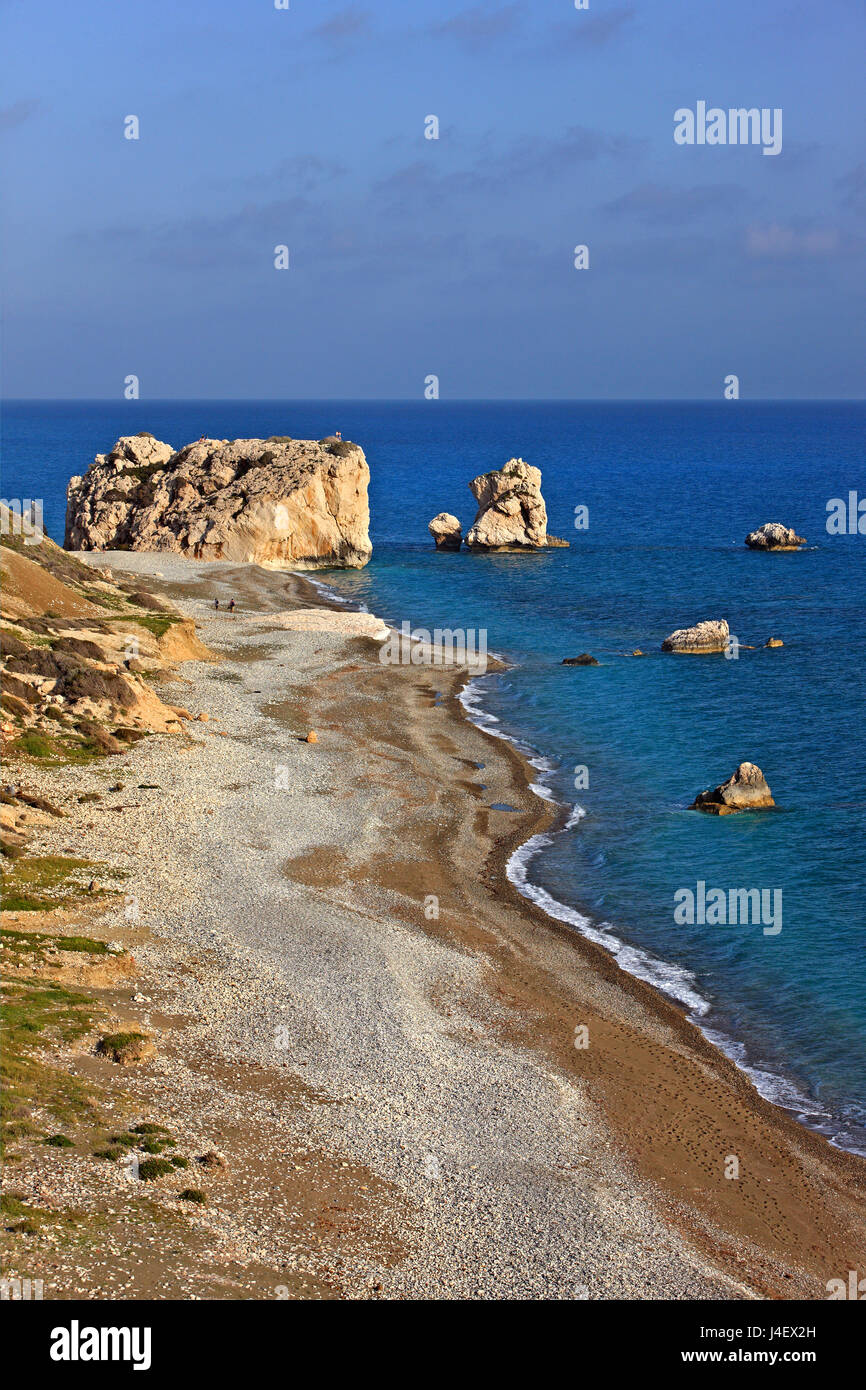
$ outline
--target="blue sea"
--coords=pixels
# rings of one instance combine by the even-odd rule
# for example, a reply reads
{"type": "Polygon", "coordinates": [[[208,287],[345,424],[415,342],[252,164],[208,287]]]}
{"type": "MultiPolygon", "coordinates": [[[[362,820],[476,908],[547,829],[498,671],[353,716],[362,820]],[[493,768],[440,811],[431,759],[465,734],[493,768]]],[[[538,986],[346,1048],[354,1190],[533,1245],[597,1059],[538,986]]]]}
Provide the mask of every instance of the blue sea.
{"type": "Polygon", "coordinates": [[[615,952],[621,964],[681,1001],[705,1032],[752,1074],[761,1091],[846,1147],[866,1153],[866,798],[864,790],[866,605],[866,536],[827,534],[827,502],[866,490],[863,445],[866,406],[851,403],[202,402],[16,403],[5,406],[3,497],[43,497],[48,532],[62,541],[65,484],[120,435],[146,429],[177,447],[201,435],[321,437],[336,430],[363,445],[371,468],[372,560],[364,570],[320,575],[343,596],[392,620],[426,628],[486,629],[488,646],[510,663],[506,672],[480,677],[465,696],[475,718],[533,753],[540,791],[564,805],[562,831],[529,842],[513,858],[509,873],[527,895],[615,952]],[[541,468],[551,532],[570,540],[570,549],[523,555],[436,554],[425,526],[443,509],[470,525],[476,509],[467,482],[515,456],[541,468]],[[780,890],[783,929],[770,935],[758,925],[677,924],[674,895],[703,883],[710,888],[780,890]],[[743,759],[763,768],[778,810],[716,819],[687,810],[697,792],[726,778],[743,759]],[[737,659],[662,655],[659,644],[670,631],[708,617],[725,617],[742,645],[737,659]],[[801,553],[771,555],[749,552],[742,543],[746,532],[771,519],[793,526],[809,543],[801,553]],[[599,667],[565,668],[560,661],[585,651],[598,658],[599,667]],[[589,507],[589,528],[574,529],[577,506],[589,507]],[[784,639],[781,650],[763,647],[770,635],[784,639]]]}

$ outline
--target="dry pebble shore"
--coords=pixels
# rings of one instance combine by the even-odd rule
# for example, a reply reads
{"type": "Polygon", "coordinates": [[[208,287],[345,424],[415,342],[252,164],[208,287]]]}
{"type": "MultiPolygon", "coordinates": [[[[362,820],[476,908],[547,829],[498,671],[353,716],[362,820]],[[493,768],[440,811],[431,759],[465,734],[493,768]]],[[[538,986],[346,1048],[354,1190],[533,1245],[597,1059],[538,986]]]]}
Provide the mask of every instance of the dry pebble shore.
{"type": "MultiPolygon", "coordinates": [[[[33,840],[33,853],[70,851],[128,871],[124,894],[104,920],[104,933],[131,945],[141,974],[114,1001],[120,1017],[154,1035],[158,1056],[117,1082],[129,1098],[115,1103],[171,1125],[190,1154],[224,1150],[226,1169],[177,1175],[208,1190],[208,1206],[193,1210],[177,1201],[178,1176],[146,1185],[183,1257],[172,1275],[157,1268],[146,1285],[129,1263],[148,1259],[120,1216],[132,1179],[117,1165],[63,1155],[35,1156],[26,1173],[27,1192],[47,1206],[83,1205],[97,1191],[107,1217],[102,1261],[63,1270],[51,1297],[303,1297],[445,1299],[749,1298],[755,1291],[714,1265],[669,1222],[626,1160],[587,1088],[535,1050],[508,1039],[512,1008],[490,991],[487,955],[427,928],[421,903],[395,871],[372,896],[345,868],[360,859],[386,866],[413,857],[393,814],[398,803],[433,835],[441,815],[435,794],[421,787],[388,726],[361,739],[355,723],[320,728],[317,745],[305,743],[314,694],[330,682],[350,680],[363,637],[269,625],[268,613],[304,606],[284,574],[126,553],[84,558],[149,576],[191,617],[220,663],[185,663],[160,694],[191,713],[182,738],[161,735],[88,769],[27,770],[27,784],[73,810],[73,819],[47,827],[33,840]],[[213,595],[239,600],[238,616],[213,611],[213,595]],[[99,804],[72,805],[87,790],[101,793],[99,804]]],[[[86,1057],[81,1069],[104,1078],[111,1064],[86,1057]]]]}

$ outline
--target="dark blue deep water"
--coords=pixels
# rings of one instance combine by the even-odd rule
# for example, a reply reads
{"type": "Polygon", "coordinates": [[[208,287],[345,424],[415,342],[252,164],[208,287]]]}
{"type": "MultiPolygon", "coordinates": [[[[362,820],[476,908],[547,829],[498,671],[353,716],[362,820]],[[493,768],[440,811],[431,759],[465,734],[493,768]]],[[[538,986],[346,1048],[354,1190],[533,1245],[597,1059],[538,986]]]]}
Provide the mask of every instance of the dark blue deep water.
{"type": "Polygon", "coordinates": [[[546,792],[576,810],[568,829],[524,850],[512,864],[512,875],[556,914],[605,941],[627,967],[648,976],[685,1002],[706,1030],[752,1071],[762,1089],[844,1144],[866,1151],[866,838],[864,648],[866,644],[866,535],[828,535],[828,499],[866,494],[862,446],[866,407],[845,403],[438,403],[14,403],[5,410],[3,497],[43,497],[50,534],[61,540],[65,483],[120,436],[145,428],[177,447],[201,435],[319,437],[336,429],[362,444],[370,462],[373,558],[366,570],[324,575],[341,593],[392,620],[429,628],[487,628],[489,647],[513,663],[507,673],[482,678],[472,695],[496,726],[536,750],[546,792]],[[541,468],[551,531],[572,541],[570,549],[516,557],[434,553],[425,525],[441,509],[456,513],[468,528],[475,512],[467,481],[516,455],[541,468]],[[673,895],[701,881],[709,888],[758,888],[782,891],[782,931],[770,936],[758,925],[677,925],[673,895]],[[727,777],[742,759],[760,764],[776,797],[776,812],[714,819],[685,809],[698,791],[727,777]],[[658,646],[669,631],[707,617],[726,617],[743,646],[738,659],[664,656],[658,646]],[[794,526],[810,545],[797,554],[761,555],[743,548],[746,532],[769,519],[794,526]],[[563,668],[561,658],[587,651],[599,658],[598,668],[563,668]],[[574,508],[589,506],[589,530],[574,530],[574,508]],[[771,634],[785,640],[781,650],[762,647],[771,634]]]}

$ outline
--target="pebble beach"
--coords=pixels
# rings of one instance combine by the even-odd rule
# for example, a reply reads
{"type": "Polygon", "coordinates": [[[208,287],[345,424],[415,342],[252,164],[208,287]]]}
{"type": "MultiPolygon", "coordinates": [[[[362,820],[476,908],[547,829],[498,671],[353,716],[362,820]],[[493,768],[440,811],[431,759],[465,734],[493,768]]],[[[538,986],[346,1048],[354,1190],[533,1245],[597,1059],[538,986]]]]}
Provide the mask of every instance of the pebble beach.
{"type": "MultiPolygon", "coordinates": [[[[126,872],[124,904],[108,910],[101,929],[133,951],[139,976],[110,997],[119,1019],[154,1035],[156,1058],[114,1084],[162,1115],[189,1145],[221,1154],[207,1209],[182,1212],[187,1234],[165,1244],[162,1224],[179,1220],[169,1182],[149,1184],[149,1200],[161,1210],[153,1231],[124,1232],[120,1218],[108,1222],[104,1259],[79,1265],[57,1254],[52,1298],[733,1299],[824,1296],[822,1281],[862,1255],[863,1167],[778,1113],[665,1002],[520,899],[503,874],[507,855],[553,815],[531,791],[522,757],[469,722],[457,701],[465,671],[380,665],[378,620],[340,610],[302,579],[252,566],[195,564],[172,555],[107,553],[97,563],[132,572],[194,620],[217,661],[185,662],[164,697],[189,712],[181,735],[154,736],[99,768],[34,773],[63,805],[92,787],[103,799],[41,834],[44,853],[66,846],[126,872]],[[736,1193],[713,1172],[736,1137],[738,1151],[755,1155],[736,1193]],[[573,1043],[580,1024],[590,1027],[586,1056],[573,1043]]],[[[28,1194],[44,1202],[84,1199],[64,1186],[63,1164],[53,1157],[27,1173],[28,1194]]],[[[94,1160],[86,1200],[115,1213],[130,1177],[94,1160]]],[[[83,1054],[71,1065],[104,1076],[106,1063],[83,1054]]]]}

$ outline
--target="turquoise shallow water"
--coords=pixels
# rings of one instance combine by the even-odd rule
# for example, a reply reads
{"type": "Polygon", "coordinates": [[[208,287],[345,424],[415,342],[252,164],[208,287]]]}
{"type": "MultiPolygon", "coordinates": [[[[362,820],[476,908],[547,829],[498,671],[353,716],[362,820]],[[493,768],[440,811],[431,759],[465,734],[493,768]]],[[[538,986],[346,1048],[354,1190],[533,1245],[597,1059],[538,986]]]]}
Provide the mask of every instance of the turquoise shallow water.
{"type": "Polygon", "coordinates": [[[553,912],[607,942],[623,963],[684,1001],[704,1028],[753,1072],[762,1089],[847,1146],[866,1151],[866,801],[862,793],[866,708],[862,673],[866,628],[866,535],[829,536],[825,527],[828,499],[866,493],[862,448],[866,408],[852,404],[439,403],[213,402],[22,404],[6,407],[3,497],[43,496],[49,531],[61,535],[65,481],[122,434],[146,428],[177,446],[199,436],[322,435],[337,429],[364,445],[371,468],[373,561],[361,572],[328,572],[322,576],[348,599],[414,626],[487,629],[489,647],[511,662],[508,672],[478,680],[469,696],[476,715],[535,751],[542,790],[573,810],[567,830],[524,848],[511,875],[553,912]],[[552,533],[571,539],[571,549],[518,557],[436,554],[425,522],[441,509],[474,519],[468,479],[517,455],[541,468],[552,533]],[[758,888],[781,891],[782,930],[770,936],[759,925],[679,925],[673,895],[700,882],[711,888],[758,888]],[[687,811],[696,792],[723,779],[745,758],[761,765],[777,800],[777,812],[718,819],[687,811]],[[737,660],[664,656],[658,646],[667,632],[705,617],[725,617],[744,646],[737,660]],[[797,554],[760,555],[743,548],[745,532],[768,520],[781,520],[807,537],[810,548],[797,554]],[[586,650],[600,659],[598,668],[562,668],[561,659],[586,650]],[[589,530],[573,529],[574,507],[589,506],[589,530]],[[762,647],[771,634],[784,638],[780,651],[762,647]]]}

